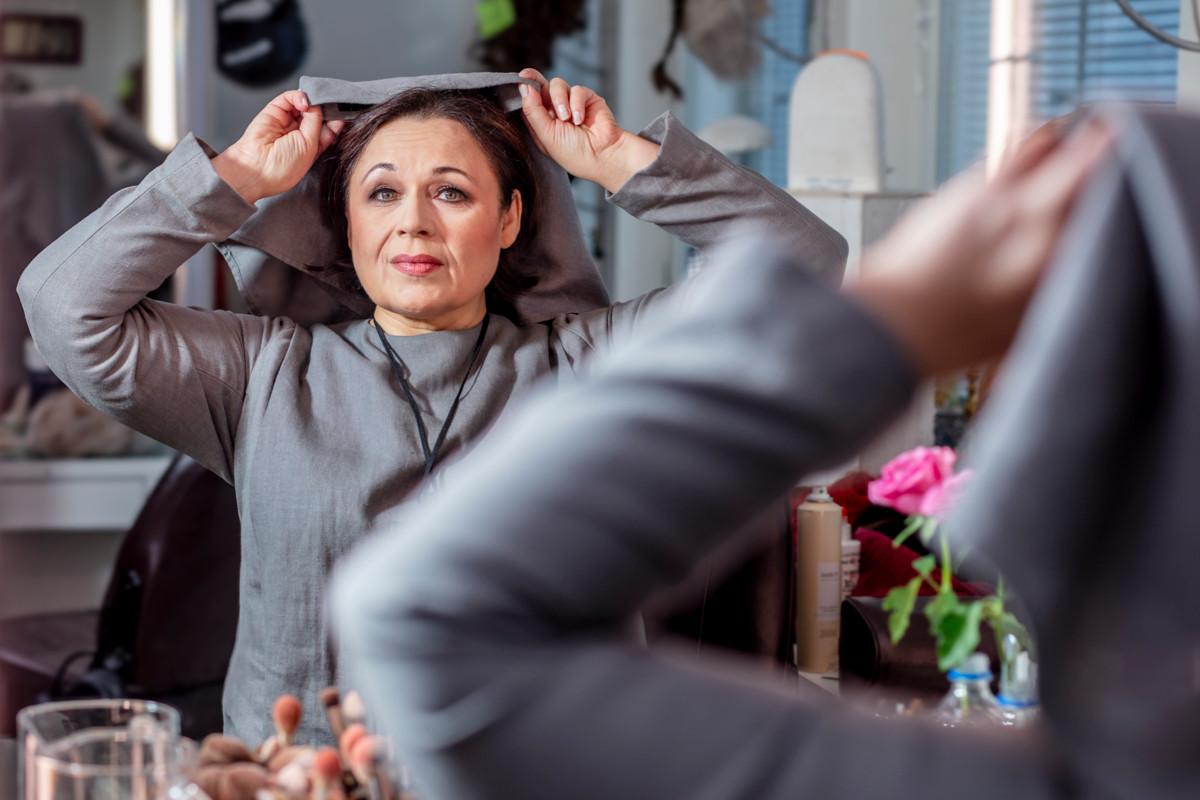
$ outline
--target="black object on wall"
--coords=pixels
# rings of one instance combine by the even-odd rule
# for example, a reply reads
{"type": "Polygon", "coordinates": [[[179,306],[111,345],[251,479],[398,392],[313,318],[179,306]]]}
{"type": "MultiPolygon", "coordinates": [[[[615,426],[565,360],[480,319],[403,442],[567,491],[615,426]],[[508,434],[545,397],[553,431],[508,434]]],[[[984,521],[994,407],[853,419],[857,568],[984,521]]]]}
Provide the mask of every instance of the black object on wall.
{"type": "Polygon", "coordinates": [[[586,25],[584,0],[512,0],[515,18],[512,24],[500,33],[476,43],[471,52],[484,67],[492,71],[515,72],[527,67],[533,67],[544,71],[552,66],[554,44],[557,38],[570,35],[584,29],[586,25]]]}
{"type": "Polygon", "coordinates": [[[223,75],[240,84],[252,87],[264,87],[279,83],[296,73],[303,63],[308,51],[308,42],[306,26],[300,12],[298,0],[223,0],[217,4],[217,65],[223,75]]]}

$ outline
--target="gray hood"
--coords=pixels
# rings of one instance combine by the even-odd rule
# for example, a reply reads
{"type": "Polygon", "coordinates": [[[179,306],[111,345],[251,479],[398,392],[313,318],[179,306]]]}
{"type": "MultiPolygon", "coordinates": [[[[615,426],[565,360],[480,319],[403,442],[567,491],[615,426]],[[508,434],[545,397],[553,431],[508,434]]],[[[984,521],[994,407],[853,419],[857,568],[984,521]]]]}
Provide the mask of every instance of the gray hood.
{"type": "MultiPolygon", "coordinates": [[[[336,234],[322,217],[318,171],[314,169],[292,190],[258,203],[258,211],[227,240],[219,246],[250,309],[256,313],[291,316],[304,324],[371,315],[373,306],[349,271],[333,266],[340,250],[336,234]],[[313,283],[323,291],[313,292],[313,283]]],[[[532,323],[564,313],[585,311],[607,305],[609,300],[598,272],[586,248],[566,173],[529,141],[538,179],[538,239],[517,265],[519,271],[536,279],[529,289],[516,297],[514,304],[519,323],[532,323]]],[[[311,102],[322,106],[327,119],[346,119],[403,91],[417,87],[454,90],[495,90],[508,111],[520,112],[519,83],[528,82],[513,73],[480,72],[397,78],[359,82],[304,76],[298,85],[311,102]]]]}

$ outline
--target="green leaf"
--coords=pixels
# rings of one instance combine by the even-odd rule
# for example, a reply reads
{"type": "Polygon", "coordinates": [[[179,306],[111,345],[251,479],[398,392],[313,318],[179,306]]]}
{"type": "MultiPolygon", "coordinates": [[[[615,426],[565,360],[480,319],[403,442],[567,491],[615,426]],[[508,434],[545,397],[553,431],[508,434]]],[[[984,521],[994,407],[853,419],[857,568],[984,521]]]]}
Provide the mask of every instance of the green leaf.
{"type": "Polygon", "coordinates": [[[997,596],[984,597],[979,601],[983,607],[982,618],[986,620],[990,623],[996,623],[1004,613],[1003,602],[1001,598],[997,596]]]}
{"type": "Polygon", "coordinates": [[[958,597],[951,591],[941,591],[925,606],[924,613],[930,624],[930,631],[936,636],[937,627],[946,615],[960,611],[962,604],[958,597]]]}
{"type": "Polygon", "coordinates": [[[898,548],[919,529],[925,523],[925,518],[918,515],[913,515],[908,518],[908,524],[893,541],[893,548],[898,548]]]}
{"type": "Polygon", "coordinates": [[[937,642],[938,668],[944,672],[960,663],[977,648],[980,640],[979,630],[982,614],[982,605],[979,601],[966,604],[960,604],[960,608],[943,616],[935,630],[937,642]]]}
{"type": "Polygon", "coordinates": [[[918,576],[909,581],[906,585],[891,589],[886,596],[882,605],[883,610],[891,612],[888,619],[889,633],[893,644],[898,643],[907,631],[917,595],[920,587],[921,578],[918,576]]]}
{"type": "Polygon", "coordinates": [[[478,0],[476,7],[477,20],[481,39],[489,39],[502,33],[513,25],[516,20],[516,11],[512,0],[478,0]]]}
{"type": "Polygon", "coordinates": [[[924,545],[928,546],[937,530],[939,522],[936,517],[927,517],[924,521],[920,530],[919,538],[924,545]]]}
{"type": "Polygon", "coordinates": [[[920,576],[925,577],[929,576],[932,572],[936,565],[936,558],[932,555],[928,555],[912,561],[912,567],[920,576]]]}

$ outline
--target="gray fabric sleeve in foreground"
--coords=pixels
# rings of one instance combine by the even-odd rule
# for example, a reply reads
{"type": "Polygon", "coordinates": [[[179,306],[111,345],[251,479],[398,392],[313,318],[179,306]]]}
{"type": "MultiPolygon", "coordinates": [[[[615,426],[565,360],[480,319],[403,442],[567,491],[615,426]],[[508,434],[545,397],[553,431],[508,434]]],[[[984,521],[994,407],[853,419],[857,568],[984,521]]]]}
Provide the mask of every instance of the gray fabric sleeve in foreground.
{"type": "Polygon", "coordinates": [[[36,257],[22,275],[18,289],[32,337],[53,371],[81,398],[129,426],[189,454],[231,482],[233,441],[241,412],[245,388],[254,359],[272,333],[287,335],[291,322],[190,308],[144,299],[204,244],[224,239],[255,210],[218,176],[210,162],[211,152],[189,134],[166,159],[137,186],[119,192],[36,257]]]}
{"type": "MultiPolygon", "coordinates": [[[[661,146],[656,159],[634,175],[615,193],[608,195],[609,201],[634,217],[656,225],[698,250],[708,250],[733,236],[735,231],[755,231],[757,236],[770,237],[800,265],[832,286],[841,285],[848,249],[845,239],[789,194],[752,170],[736,164],[693,134],[669,112],[657,118],[638,135],[661,146]]],[[[564,345],[590,347],[615,345],[633,335],[646,313],[675,292],[658,290],[604,309],[561,317],[556,323],[567,335],[564,345]]],[[[753,262],[746,267],[748,273],[757,268],[753,262]]]]}
{"type": "Polygon", "coordinates": [[[652,324],[636,343],[597,364],[590,381],[540,399],[494,432],[441,493],[414,507],[402,528],[374,538],[344,563],[331,588],[336,627],[349,671],[424,788],[433,798],[683,798],[910,797],[917,786],[923,796],[958,797],[967,785],[1027,798],[1047,796],[1041,774],[1008,752],[982,746],[967,736],[941,737],[926,729],[890,726],[838,712],[827,702],[803,703],[793,687],[774,686],[729,664],[643,651],[620,638],[619,626],[655,589],[678,580],[806,471],[843,461],[905,407],[916,379],[896,343],[852,303],[820,285],[777,249],[751,241],[718,253],[711,272],[700,277],[687,309],[652,324]]]}

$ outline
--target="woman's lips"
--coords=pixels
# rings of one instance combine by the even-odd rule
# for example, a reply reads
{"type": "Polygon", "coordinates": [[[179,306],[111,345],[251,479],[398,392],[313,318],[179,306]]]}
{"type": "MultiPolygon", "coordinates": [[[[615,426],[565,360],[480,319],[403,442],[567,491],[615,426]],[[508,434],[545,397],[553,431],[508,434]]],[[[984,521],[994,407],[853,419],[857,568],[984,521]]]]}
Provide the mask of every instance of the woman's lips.
{"type": "Polygon", "coordinates": [[[396,269],[403,274],[416,277],[426,276],[443,266],[443,262],[435,257],[427,255],[405,255],[393,256],[388,262],[396,269]]]}

